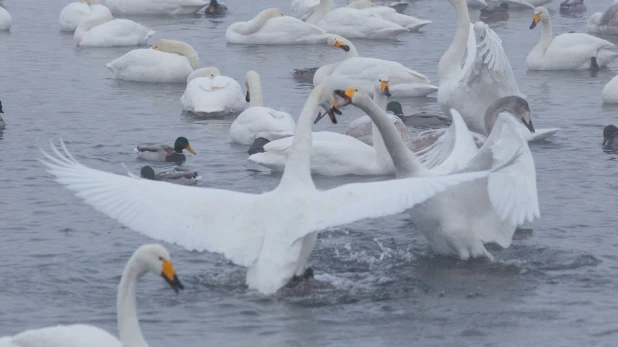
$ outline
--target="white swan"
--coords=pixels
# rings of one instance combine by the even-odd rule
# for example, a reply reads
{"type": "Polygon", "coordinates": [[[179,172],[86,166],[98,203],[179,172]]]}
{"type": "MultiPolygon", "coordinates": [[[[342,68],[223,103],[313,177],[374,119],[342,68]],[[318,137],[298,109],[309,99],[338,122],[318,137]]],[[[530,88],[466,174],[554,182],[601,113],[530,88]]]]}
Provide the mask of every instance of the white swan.
{"type": "Polygon", "coordinates": [[[133,50],[105,65],[115,76],[115,78],[132,81],[158,83],[185,83],[188,77],[199,64],[199,56],[192,46],[184,42],[162,39],[154,44],[150,49],[139,49],[133,50]]]}
{"type": "Polygon", "coordinates": [[[114,14],[121,15],[179,15],[194,14],[209,4],[204,0],[106,0],[106,5],[114,14]]]}
{"type": "Polygon", "coordinates": [[[317,231],[363,219],[389,215],[401,212],[421,202],[452,185],[468,180],[487,176],[488,172],[477,172],[460,175],[342,185],[322,192],[316,189],[310,173],[310,162],[312,117],[320,106],[330,108],[333,97],[327,85],[320,85],[312,91],[299,117],[293,145],[286,168],[278,185],[273,191],[260,194],[251,194],[219,189],[189,187],[148,180],[136,179],[92,169],[80,164],[65,150],[63,155],[54,147],[55,156],[47,155],[46,165],[59,182],[75,192],[90,205],[134,230],[154,238],[174,243],[192,250],[218,252],[236,264],[247,267],[246,282],[249,288],[265,294],[275,293],[293,277],[305,274],[305,267],[316,242],[317,231]]]}
{"type": "MultiPolygon", "coordinates": [[[[383,143],[379,131],[373,129],[372,137],[373,147],[350,136],[332,132],[316,132],[312,134],[313,138],[311,152],[310,168],[311,173],[328,176],[357,175],[363,176],[368,175],[385,175],[394,174],[394,167],[383,143]]],[[[254,154],[249,157],[249,161],[279,172],[284,171],[293,142],[293,138],[289,137],[267,143],[263,147],[263,152],[254,154]]],[[[385,109],[389,92],[389,82],[387,76],[382,76],[374,80],[374,100],[381,108],[385,109]]],[[[321,114],[315,121],[319,121],[321,114]]]]}
{"type": "Polygon", "coordinates": [[[227,29],[225,34],[226,42],[234,44],[257,44],[272,45],[295,44],[316,43],[326,39],[327,33],[322,29],[293,17],[286,16],[279,9],[271,8],[260,12],[255,18],[247,22],[237,22],[230,25],[227,29]]]}
{"type": "Polygon", "coordinates": [[[254,71],[248,71],[245,77],[245,85],[247,90],[246,101],[250,102],[250,107],[242,112],[234,121],[231,125],[230,130],[230,136],[233,141],[242,144],[251,145],[255,139],[262,137],[268,140],[274,140],[294,135],[296,125],[293,118],[288,113],[264,107],[262,91],[262,87],[259,75],[254,71]]]}
{"type": "Polygon", "coordinates": [[[293,0],[290,5],[290,10],[289,12],[290,16],[300,19],[304,21],[313,13],[313,8],[320,4],[320,0],[293,0]]]}
{"type": "Polygon", "coordinates": [[[488,6],[486,0],[466,0],[467,6],[471,8],[483,8],[487,6],[488,6]]]}
{"type": "Polygon", "coordinates": [[[215,67],[210,67],[194,70],[189,76],[187,80],[187,86],[184,93],[180,99],[184,110],[197,113],[208,113],[237,112],[242,111],[245,107],[245,99],[241,87],[237,81],[232,78],[225,76],[221,76],[219,70],[215,67]]]}
{"type": "Polygon", "coordinates": [[[604,87],[602,91],[602,99],[603,103],[608,104],[618,104],[618,76],[616,76],[610,80],[604,87]]]}
{"type": "Polygon", "coordinates": [[[481,22],[471,25],[468,9],[464,0],[449,0],[455,9],[457,17],[457,26],[455,36],[450,46],[439,61],[439,80],[438,103],[443,112],[448,115],[451,109],[456,109],[463,117],[468,127],[475,132],[486,135],[483,116],[488,106],[498,98],[511,95],[517,95],[521,96],[507,56],[503,49],[498,35],[485,24],[481,22]],[[467,51],[470,52],[462,69],[461,62],[467,51]]]}
{"type": "Polygon", "coordinates": [[[430,80],[426,76],[408,68],[397,62],[375,58],[359,57],[356,49],[350,41],[338,35],[330,35],[326,41],[329,46],[335,48],[340,49],[346,52],[345,60],[335,63],[326,65],[319,68],[314,75],[313,84],[317,85],[326,81],[329,79],[333,86],[344,85],[357,85],[372,91],[376,76],[381,75],[386,75],[390,77],[390,91],[393,97],[410,97],[425,96],[435,92],[439,89],[430,83],[430,80]]]}
{"type": "Polygon", "coordinates": [[[321,28],[330,33],[340,35],[349,39],[355,38],[376,39],[391,39],[402,33],[409,32],[409,30],[396,23],[383,19],[376,15],[365,11],[347,7],[333,8],[334,4],[333,0],[321,0],[319,5],[313,8],[313,12],[307,19],[307,23],[313,24],[321,28]]]}
{"type": "Polygon", "coordinates": [[[526,141],[513,128],[515,121],[511,116],[500,116],[485,145],[478,151],[462,118],[455,110],[451,111],[454,126],[458,133],[452,154],[439,166],[430,171],[411,155],[392,124],[381,109],[371,101],[365,93],[353,88],[349,88],[344,91],[335,91],[346,100],[336,103],[342,107],[349,103],[356,105],[371,117],[382,135],[386,146],[392,158],[398,178],[421,177],[430,177],[439,172],[466,172],[491,169],[493,171],[488,178],[471,183],[450,188],[410,210],[414,223],[426,237],[436,253],[456,256],[463,259],[483,256],[493,259],[492,255],[485,249],[484,244],[494,242],[505,248],[510,246],[513,233],[518,225],[539,217],[539,210],[534,162],[526,141]]]}
{"type": "Polygon", "coordinates": [[[74,35],[74,40],[78,46],[104,47],[121,46],[130,46],[145,45],[150,37],[156,32],[153,30],[131,20],[123,19],[117,19],[111,16],[104,16],[92,17],[83,21],[76,29],[74,35]]]}
{"type": "Polygon", "coordinates": [[[74,31],[78,25],[82,23],[85,20],[91,17],[108,16],[112,15],[108,7],[98,4],[94,4],[92,0],[79,0],[81,1],[71,3],[62,9],[59,16],[59,23],[62,31],[74,31]]]}
{"type": "Polygon", "coordinates": [[[184,289],[175,272],[169,253],[161,244],[148,244],[140,247],[135,251],[124,268],[118,288],[117,303],[117,322],[119,339],[108,332],[95,326],[83,324],[61,325],[25,331],[13,336],[0,337],[0,346],[9,347],[44,346],[48,347],[55,346],[69,347],[102,346],[109,347],[148,346],[142,334],[136,308],[136,296],[138,279],[148,272],[151,272],[165,280],[175,292],[184,289]]]}
{"type": "Polygon", "coordinates": [[[614,0],[613,4],[602,13],[601,12],[597,12],[593,14],[588,18],[587,22],[588,30],[593,33],[602,34],[607,34],[614,35],[618,34],[618,0],[614,0]]]}
{"type": "Polygon", "coordinates": [[[529,70],[564,70],[595,69],[602,68],[606,66],[618,57],[618,53],[609,50],[615,47],[613,43],[587,34],[579,33],[566,33],[553,37],[552,28],[549,11],[543,7],[536,7],[534,13],[533,19],[530,29],[535,28],[538,23],[542,22],[542,34],[539,42],[532,50],[527,57],[526,62],[529,70]]]}
{"type": "Polygon", "coordinates": [[[7,10],[0,6],[0,31],[9,31],[12,23],[12,18],[10,14],[7,10]]]}
{"type": "Polygon", "coordinates": [[[374,14],[383,19],[399,25],[413,32],[419,31],[422,27],[433,22],[429,20],[422,20],[412,16],[404,15],[399,13],[393,8],[385,6],[376,6],[369,0],[358,0],[349,4],[347,7],[358,9],[371,14],[374,14]]]}

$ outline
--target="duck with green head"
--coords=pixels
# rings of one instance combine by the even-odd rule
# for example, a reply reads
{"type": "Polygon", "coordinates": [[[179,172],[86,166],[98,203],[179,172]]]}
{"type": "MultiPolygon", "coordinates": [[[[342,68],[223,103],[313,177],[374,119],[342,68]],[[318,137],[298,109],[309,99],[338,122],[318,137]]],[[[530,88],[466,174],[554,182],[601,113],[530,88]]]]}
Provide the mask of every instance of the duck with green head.
{"type": "MultiPolygon", "coordinates": [[[[0,131],[5,129],[6,125],[6,124],[1,116],[0,117],[0,131]]],[[[4,113],[2,108],[2,104],[0,100],[0,113],[4,113]]]]}
{"type": "Polygon", "coordinates": [[[205,11],[205,15],[208,16],[221,16],[226,14],[227,12],[227,5],[216,0],[211,0],[209,5],[206,7],[205,11]]]}
{"type": "Polygon", "coordinates": [[[192,185],[196,184],[199,179],[199,176],[197,172],[188,170],[175,170],[164,172],[155,173],[154,169],[150,166],[145,166],[141,168],[140,174],[140,178],[159,181],[174,183],[184,185],[192,185]]]}
{"type": "Polygon", "coordinates": [[[138,154],[138,158],[145,160],[154,161],[177,162],[182,162],[186,161],[186,157],[182,150],[186,150],[196,156],[196,152],[191,147],[187,138],[183,137],[178,137],[175,142],[173,147],[166,145],[140,145],[135,148],[138,154]]]}

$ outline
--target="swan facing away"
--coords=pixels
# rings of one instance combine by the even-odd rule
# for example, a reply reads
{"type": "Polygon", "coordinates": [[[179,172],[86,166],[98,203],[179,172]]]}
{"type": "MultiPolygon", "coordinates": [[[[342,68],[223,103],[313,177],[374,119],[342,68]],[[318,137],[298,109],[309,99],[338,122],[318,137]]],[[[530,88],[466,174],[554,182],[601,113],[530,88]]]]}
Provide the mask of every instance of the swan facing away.
{"type": "Polygon", "coordinates": [[[430,80],[424,75],[408,68],[397,62],[374,58],[360,57],[354,45],[349,40],[337,35],[330,35],[326,41],[329,46],[343,51],[347,53],[342,61],[322,66],[315,72],[313,80],[314,86],[324,82],[328,80],[333,86],[346,85],[357,85],[362,87],[366,90],[372,91],[376,76],[381,75],[389,76],[390,80],[390,92],[393,97],[411,97],[426,96],[435,92],[439,89],[430,83],[430,80]]]}
{"type": "Polygon", "coordinates": [[[245,85],[247,90],[246,101],[250,103],[250,107],[243,111],[234,121],[230,127],[230,138],[235,142],[247,145],[251,145],[255,139],[262,137],[271,141],[285,137],[292,136],[294,133],[296,125],[294,120],[288,113],[264,107],[261,82],[258,73],[254,71],[248,71],[245,78],[245,85]]]}
{"type": "Polygon", "coordinates": [[[82,1],[73,2],[64,7],[59,16],[59,23],[62,31],[73,31],[85,20],[92,17],[108,16],[112,15],[108,7],[98,4],[94,4],[92,0],[80,0],[82,1]]]}
{"type": "Polygon", "coordinates": [[[593,14],[589,17],[587,22],[588,30],[593,33],[602,34],[607,34],[614,35],[618,34],[618,1],[614,1],[614,3],[602,13],[601,12],[597,12],[593,14]]]}
{"type": "Polygon", "coordinates": [[[225,34],[226,42],[234,44],[249,44],[253,45],[257,44],[268,45],[301,44],[321,42],[327,38],[327,33],[322,29],[293,17],[286,16],[279,9],[271,8],[260,12],[255,18],[247,22],[237,22],[230,25],[227,29],[225,34]]]}
{"type": "Polygon", "coordinates": [[[433,22],[429,20],[423,20],[410,16],[398,13],[394,8],[383,6],[376,6],[369,0],[357,0],[347,6],[349,8],[355,8],[374,15],[380,18],[397,24],[413,32],[419,31],[422,27],[433,22]]]}
{"type": "Polygon", "coordinates": [[[243,193],[221,189],[190,187],[117,175],[89,168],[76,161],[62,145],[65,152],[61,153],[53,146],[54,155],[47,155],[46,165],[57,181],[73,191],[88,204],[128,227],[149,237],[177,244],[190,250],[218,252],[236,264],[247,267],[246,280],[248,287],[264,294],[273,294],[295,276],[304,276],[308,259],[315,245],[318,231],[364,219],[390,215],[401,212],[456,184],[488,176],[488,172],[475,172],[463,174],[344,185],[325,191],[317,191],[310,173],[310,155],[312,139],[312,118],[320,106],[330,110],[333,98],[332,91],[325,85],[320,85],[312,91],[299,117],[293,144],[285,170],[278,185],[274,190],[260,194],[243,193]]]}
{"type": "Polygon", "coordinates": [[[397,178],[422,177],[434,177],[439,174],[492,169],[488,178],[449,188],[433,197],[409,210],[415,224],[426,237],[434,251],[440,254],[453,255],[463,259],[474,257],[486,257],[493,259],[492,255],[485,249],[484,243],[496,243],[505,248],[511,245],[513,233],[518,225],[539,217],[539,210],[534,162],[526,141],[513,127],[516,123],[514,117],[506,116],[499,117],[486,143],[478,150],[465,124],[458,112],[452,109],[453,123],[450,127],[457,133],[451,154],[438,166],[430,170],[418,161],[415,155],[411,155],[392,124],[381,109],[370,100],[367,94],[356,88],[334,91],[344,100],[336,102],[341,108],[350,103],[360,108],[371,117],[379,130],[395,167],[397,178]]]}
{"type": "Polygon", "coordinates": [[[106,6],[110,9],[112,13],[119,15],[180,15],[195,14],[209,4],[204,0],[167,0],[163,1],[159,0],[106,0],[106,6]]]}
{"type": "Polygon", "coordinates": [[[9,12],[1,6],[0,7],[0,31],[9,31],[12,23],[12,18],[9,12]]]}
{"type": "Polygon", "coordinates": [[[530,29],[535,28],[540,21],[542,24],[542,32],[540,41],[532,50],[527,57],[526,62],[529,70],[567,70],[590,69],[597,69],[605,67],[618,57],[618,53],[611,51],[616,45],[606,40],[586,34],[580,33],[566,33],[553,37],[552,28],[549,11],[543,7],[537,7],[534,12],[533,20],[530,29]]]}
{"type": "Polygon", "coordinates": [[[196,70],[189,75],[187,82],[187,86],[184,93],[180,99],[185,111],[197,113],[216,113],[239,112],[245,108],[245,99],[240,84],[232,78],[226,76],[222,76],[216,67],[209,67],[196,70]]]}
{"type": "Polygon", "coordinates": [[[117,301],[117,323],[119,339],[108,332],[95,326],[83,324],[61,325],[25,331],[11,337],[0,337],[0,346],[13,347],[31,346],[96,347],[148,346],[142,334],[136,308],[136,295],[138,280],[144,275],[149,272],[162,277],[170,286],[177,293],[184,288],[177,276],[168,251],[160,244],[148,244],[138,248],[130,258],[123,271],[118,288],[117,301]]]}
{"type": "Polygon", "coordinates": [[[185,83],[190,74],[196,69],[199,63],[199,56],[192,46],[186,43],[179,41],[160,39],[149,49],[139,49],[133,50],[107,64],[106,67],[114,74],[116,79],[120,79],[139,82],[162,83],[185,83]]]}
{"type": "Polygon", "coordinates": [[[130,46],[145,45],[150,37],[156,32],[132,20],[122,19],[117,19],[111,16],[102,16],[92,17],[83,21],[76,29],[74,35],[74,40],[78,46],[106,47],[119,46],[130,46]]]}

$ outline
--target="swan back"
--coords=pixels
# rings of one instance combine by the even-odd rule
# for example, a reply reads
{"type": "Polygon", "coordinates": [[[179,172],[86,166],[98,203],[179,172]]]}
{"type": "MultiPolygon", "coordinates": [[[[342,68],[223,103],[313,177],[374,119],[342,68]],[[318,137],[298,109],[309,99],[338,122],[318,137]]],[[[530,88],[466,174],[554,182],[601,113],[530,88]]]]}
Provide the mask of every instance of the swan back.
{"type": "Polygon", "coordinates": [[[349,4],[347,7],[351,8],[360,9],[358,10],[375,7],[373,3],[369,0],[358,0],[349,4]]]}
{"type": "Polygon", "coordinates": [[[189,61],[192,68],[196,69],[199,62],[199,57],[197,53],[193,47],[185,42],[165,39],[160,39],[150,48],[164,52],[178,54],[187,57],[189,61]]]}
{"type": "Polygon", "coordinates": [[[271,8],[262,11],[256,15],[256,17],[251,20],[247,22],[240,22],[232,24],[230,28],[237,33],[243,35],[248,35],[253,34],[261,29],[267,21],[273,18],[285,16],[283,12],[279,9],[275,8],[271,8]]]}
{"type": "Polygon", "coordinates": [[[204,68],[201,68],[196,70],[191,73],[187,79],[187,83],[196,78],[200,77],[213,78],[221,75],[219,70],[215,67],[208,67],[204,68]]]}
{"type": "Polygon", "coordinates": [[[89,18],[84,21],[79,25],[77,27],[74,34],[74,40],[78,42],[83,38],[84,34],[93,28],[100,25],[111,21],[115,19],[112,15],[102,15],[90,18],[89,18]]]}

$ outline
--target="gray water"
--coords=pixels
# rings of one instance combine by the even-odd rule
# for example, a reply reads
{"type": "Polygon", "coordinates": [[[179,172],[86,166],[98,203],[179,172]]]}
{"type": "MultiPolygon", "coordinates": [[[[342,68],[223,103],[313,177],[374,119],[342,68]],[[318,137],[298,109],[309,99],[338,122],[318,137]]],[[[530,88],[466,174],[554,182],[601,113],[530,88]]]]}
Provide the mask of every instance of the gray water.
{"type": "MultiPolygon", "coordinates": [[[[186,290],[176,296],[159,277],[145,276],[139,286],[138,300],[142,329],[151,346],[352,346],[429,345],[433,346],[616,345],[618,338],[617,256],[616,155],[604,153],[600,146],[603,126],[616,122],[616,108],[601,106],[601,90],[618,68],[618,61],[593,76],[588,72],[526,72],[525,57],[539,39],[540,29],[529,30],[532,10],[512,11],[510,21],[493,26],[502,39],[522,92],[528,96],[537,128],[558,127],[563,129],[549,141],[530,146],[536,162],[542,218],[518,231],[510,249],[490,248],[497,261],[462,261],[434,255],[406,215],[361,222],[321,233],[310,261],[317,278],[267,297],[246,289],[243,270],[216,254],[193,252],[166,243],[186,290]]],[[[40,149],[62,136],[77,159],[90,167],[126,175],[123,162],[136,174],[143,163],[136,160],[131,148],[143,142],[172,143],[177,136],[187,136],[198,155],[189,157],[184,167],[197,170],[203,175],[201,186],[260,193],[276,186],[280,176],[247,162],[246,147],[229,144],[228,130],[233,118],[200,119],[182,113],[179,101],[184,85],[148,85],[114,80],[103,65],[131,49],[76,49],[70,35],[59,32],[57,17],[65,1],[5,0],[14,22],[11,33],[0,33],[0,95],[8,128],[0,138],[0,255],[3,283],[0,292],[0,336],[54,324],[89,323],[116,334],[115,315],[116,286],[128,257],[141,244],[153,242],[92,209],[50,178],[38,161],[40,149]]],[[[217,66],[222,73],[242,81],[248,68],[261,73],[267,105],[298,115],[311,87],[292,80],[294,68],[315,67],[341,59],[341,53],[320,45],[296,47],[226,46],[223,35],[229,23],[247,19],[268,6],[288,10],[288,0],[252,1],[228,0],[230,15],[213,21],[202,16],[134,18],[157,31],[151,43],[160,38],[183,40],[194,46],[200,55],[200,66],[217,66]]],[[[423,0],[411,4],[406,13],[435,21],[421,33],[403,36],[395,41],[354,41],[361,55],[396,60],[430,77],[437,85],[437,63],[453,37],[455,14],[447,0],[423,0]]],[[[572,31],[586,32],[585,17],[563,17],[557,13],[558,0],[549,4],[556,33],[572,31]]],[[[438,110],[435,98],[403,100],[405,112],[438,110]]],[[[315,129],[341,132],[360,112],[349,106],[337,127],[322,121],[315,129]]],[[[351,182],[383,178],[314,177],[319,189],[351,182]]],[[[588,2],[588,15],[609,5],[610,1],[588,2]]],[[[160,163],[154,170],[171,168],[160,163]]]]}

